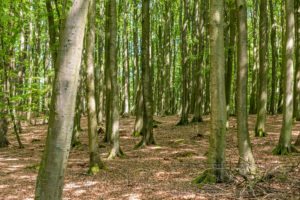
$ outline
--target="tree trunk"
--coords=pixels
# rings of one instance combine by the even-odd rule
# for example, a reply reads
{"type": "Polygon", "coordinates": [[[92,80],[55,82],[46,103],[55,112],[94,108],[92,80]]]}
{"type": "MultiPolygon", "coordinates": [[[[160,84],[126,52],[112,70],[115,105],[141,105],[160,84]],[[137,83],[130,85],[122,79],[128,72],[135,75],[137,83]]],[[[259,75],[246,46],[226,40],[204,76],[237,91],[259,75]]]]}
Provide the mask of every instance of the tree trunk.
{"type": "Polygon", "coordinates": [[[39,173],[37,179],[35,195],[35,199],[52,200],[58,200],[62,199],[62,195],[64,178],[64,174],[66,167],[70,149],[74,119],[76,99],[78,84],[82,50],[83,48],[83,41],[87,15],[88,11],[89,1],[83,0],[74,0],[74,1],[69,14],[66,19],[63,30],[61,34],[61,39],[59,47],[59,52],[57,59],[57,64],[58,70],[55,78],[52,98],[48,132],[47,136],[45,149],[40,166],[39,173]]]}
{"type": "Polygon", "coordinates": [[[258,15],[257,17],[258,5],[258,0],[253,0],[253,21],[252,19],[253,33],[252,37],[253,39],[253,64],[252,75],[251,79],[252,79],[251,91],[250,100],[250,104],[249,113],[252,114],[256,114],[257,112],[257,92],[258,88],[257,83],[257,78],[259,67],[259,60],[257,44],[257,21],[258,15]]]}
{"type": "Polygon", "coordinates": [[[278,155],[283,155],[291,153],[294,150],[291,144],[292,129],[293,121],[293,90],[294,68],[293,62],[294,44],[294,0],[286,0],[285,8],[286,12],[286,25],[285,44],[285,48],[284,55],[285,53],[284,74],[284,90],[283,117],[282,126],[278,145],[272,152],[278,155]]]}
{"type": "Polygon", "coordinates": [[[260,37],[259,38],[259,60],[260,64],[259,71],[259,86],[257,108],[258,109],[256,125],[255,130],[255,136],[262,137],[266,136],[265,125],[266,121],[267,107],[267,79],[268,73],[267,75],[268,69],[268,28],[267,7],[267,0],[261,0],[260,3],[259,7],[260,11],[259,32],[260,37]]]}
{"type": "Polygon", "coordinates": [[[239,170],[241,174],[245,176],[255,174],[256,170],[255,161],[252,152],[249,135],[248,128],[247,100],[248,73],[247,43],[247,15],[246,0],[236,0],[236,6],[238,13],[237,19],[238,23],[237,25],[238,29],[237,54],[237,59],[238,63],[237,68],[237,75],[236,90],[237,103],[236,107],[237,115],[237,132],[239,155],[239,170]]]}
{"type": "Polygon", "coordinates": [[[188,124],[188,95],[189,97],[188,90],[188,60],[187,43],[188,23],[188,15],[189,1],[187,0],[183,0],[183,13],[181,27],[181,57],[182,77],[182,88],[181,109],[181,118],[177,125],[184,125],[188,124]]]}
{"type": "Polygon", "coordinates": [[[236,27],[236,10],[234,5],[234,1],[229,1],[232,3],[229,3],[230,15],[230,20],[229,29],[230,33],[229,42],[228,52],[227,59],[227,63],[225,75],[225,79],[226,103],[226,107],[228,115],[230,115],[230,109],[232,92],[232,78],[234,61],[235,53],[235,47],[236,27]]]}
{"type": "Polygon", "coordinates": [[[143,118],[144,120],[142,134],[142,139],[139,144],[137,144],[136,148],[142,147],[147,145],[151,145],[155,144],[153,133],[153,100],[152,83],[152,79],[151,77],[152,73],[149,62],[150,56],[150,48],[149,50],[150,44],[150,0],[142,0],[142,85],[143,87],[142,91],[143,97],[143,108],[144,106],[143,118]]]}
{"type": "Polygon", "coordinates": [[[112,88],[110,70],[110,53],[111,55],[110,49],[111,51],[110,44],[111,37],[110,30],[110,20],[111,22],[110,15],[110,7],[111,2],[110,0],[106,0],[105,3],[105,17],[106,15],[105,24],[105,131],[104,142],[109,143],[111,142],[112,123],[111,119],[111,105],[112,103],[111,98],[112,88]]]}
{"type": "Polygon", "coordinates": [[[96,7],[95,0],[90,0],[88,19],[87,31],[86,40],[86,80],[86,91],[88,119],[88,126],[89,148],[90,157],[89,172],[91,174],[95,174],[104,167],[99,154],[98,147],[97,120],[96,108],[95,93],[95,72],[94,74],[95,68],[94,60],[95,38],[95,15],[96,7]]]}
{"type": "Polygon", "coordinates": [[[111,124],[112,122],[111,137],[112,148],[111,150],[108,158],[111,159],[115,158],[116,156],[120,156],[119,157],[123,155],[123,153],[120,147],[119,140],[119,97],[118,80],[117,73],[118,69],[117,60],[117,21],[116,0],[111,0],[110,3],[110,36],[109,51],[110,49],[109,58],[109,71],[111,78],[111,98],[110,96],[111,104],[111,124]]]}
{"type": "Polygon", "coordinates": [[[197,39],[196,41],[200,44],[197,44],[197,46],[196,63],[195,61],[196,66],[195,79],[196,77],[195,90],[195,104],[194,115],[192,121],[195,122],[201,122],[203,121],[202,116],[203,110],[203,106],[202,105],[204,101],[203,100],[203,67],[204,51],[205,47],[204,42],[205,41],[204,34],[205,28],[204,24],[205,18],[205,12],[206,8],[205,4],[206,4],[204,0],[202,0],[196,4],[196,17],[199,19],[196,19],[198,31],[197,29],[197,39]]]}
{"type": "Polygon", "coordinates": [[[227,180],[227,176],[225,162],[225,140],[226,130],[227,114],[226,109],[225,86],[225,78],[224,74],[225,70],[225,62],[224,39],[224,0],[210,0],[210,43],[211,53],[210,55],[211,71],[211,124],[210,143],[208,155],[208,164],[210,169],[206,170],[200,177],[195,180],[196,183],[219,182],[223,182],[227,180]]]}
{"type": "Polygon", "coordinates": [[[270,15],[271,29],[271,39],[272,57],[272,72],[271,97],[270,108],[270,112],[272,115],[276,114],[275,107],[275,100],[276,88],[276,84],[277,74],[276,76],[277,70],[277,55],[276,32],[276,25],[273,8],[273,1],[271,0],[269,0],[270,15]]]}
{"type": "Polygon", "coordinates": [[[296,3],[294,4],[296,5],[295,12],[295,24],[296,30],[295,34],[296,42],[296,46],[295,50],[296,56],[295,76],[294,89],[294,118],[298,121],[300,121],[300,0],[295,0],[296,3]]]}

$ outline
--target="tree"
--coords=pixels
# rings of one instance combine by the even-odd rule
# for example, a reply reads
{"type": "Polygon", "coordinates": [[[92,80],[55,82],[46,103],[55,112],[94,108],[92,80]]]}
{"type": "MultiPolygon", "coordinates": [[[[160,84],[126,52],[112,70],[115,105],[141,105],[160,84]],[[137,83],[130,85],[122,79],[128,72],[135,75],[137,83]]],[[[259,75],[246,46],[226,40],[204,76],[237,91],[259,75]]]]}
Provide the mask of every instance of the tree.
{"type": "Polygon", "coordinates": [[[136,148],[155,144],[153,133],[153,102],[152,81],[151,74],[152,74],[149,61],[150,55],[149,47],[150,45],[150,0],[142,0],[142,78],[143,110],[143,119],[142,140],[137,144],[136,148]]]}
{"type": "Polygon", "coordinates": [[[179,123],[178,121],[178,125],[184,125],[188,124],[188,60],[187,43],[188,23],[188,15],[189,1],[187,0],[182,0],[183,2],[183,16],[181,16],[182,20],[181,21],[181,57],[182,77],[182,86],[181,109],[181,117],[179,123]]]}
{"type": "Polygon", "coordinates": [[[194,182],[198,183],[213,182],[222,182],[226,181],[228,177],[226,172],[225,161],[225,138],[226,130],[227,114],[226,110],[225,87],[225,78],[224,74],[225,70],[224,33],[224,23],[223,19],[224,13],[224,0],[210,0],[210,46],[211,52],[210,56],[211,70],[210,78],[211,90],[211,131],[209,141],[209,146],[208,159],[209,169],[204,172],[201,176],[197,178],[194,182]]]}
{"type": "Polygon", "coordinates": [[[104,167],[99,155],[98,148],[97,120],[96,106],[95,95],[95,72],[94,74],[95,68],[94,58],[95,40],[95,15],[96,7],[95,0],[90,0],[89,10],[88,15],[88,20],[86,40],[86,58],[85,62],[86,70],[86,91],[88,119],[88,127],[89,145],[90,157],[89,174],[95,174],[104,167]]]}
{"type": "Polygon", "coordinates": [[[119,140],[119,92],[117,78],[117,67],[118,69],[117,60],[117,17],[116,4],[116,0],[111,0],[110,3],[110,9],[109,16],[110,22],[109,26],[110,30],[109,51],[109,75],[111,80],[111,84],[110,103],[110,116],[105,116],[107,117],[111,117],[111,138],[112,148],[111,150],[108,158],[111,159],[115,158],[116,156],[120,156],[119,157],[123,155],[123,153],[120,147],[119,140]]]}
{"type": "Polygon", "coordinates": [[[295,43],[296,41],[295,50],[295,58],[296,64],[295,69],[295,73],[294,92],[294,118],[298,121],[300,121],[300,2],[299,0],[295,0],[295,6],[296,4],[295,13],[295,25],[296,29],[295,34],[295,43]]]}
{"type": "Polygon", "coordinates": [[[294,67],[293,61],[294,45],[294,25],[295,27],[294,20],[294,0],[287,0],[285,5],[286,15],[286,23],[285,46],[284,56],[285,58],[284,67],[284,93],[283,114],[283,118],[281,131],[279,141],[277,147],[273,150],[273,154],[282,155],[288,154],[295,150],[291,144],[291,140],[293,120],[293,93],[294,67]]]}
{"type": "Polygon", "coordinates": [[[236,0],[236,7],[238,12],[237,21],[238,21],[237,28],[238,35],[237,48],[237,59],[238,63],[237,68],[237,76],[236,89],[237,103],[236,107],[237,115],[237,132],[239,155],[239,170],[241,174],[246,176],[255,174],[256,170],[255,161],[252,152],[248,130],[247,98],[248,74],[248,68],[247,45],[247,9],[245,0],[236,0]]]}
{"type": "Polygon", "coordinates": [[[74,0],[69,13],[64,23],[64,27],[61,33],[61,38],[59,48],[59,53],[57,59],[57,73],[55,76],[51,106],[48,131],[45,149],[40,166],[36,184],[35,199],[46,199],[57,200],[62,199],[63,184],[65,171],[69,154],[72,135],[73,123],[79,77],[81,58],[86,21],[88,11],[89,1],[83,0],[74,0]]]}
{"type": "Polygon", "coordinates": [[[267,0],[261,0],[259,6],[260,13],[259,24],[259,36],[260,34],[259,41],[259,79],[258,77],[259,82],[259,86],[257,104],[257,110],[258,108],[255,130],[255,136],[263,137],[266,136],[265,126],[267,110],[267,82],[268,62],[268,58],[267,60],[268,54],[268,19],[266,14],[267,12],[267,0]]]}

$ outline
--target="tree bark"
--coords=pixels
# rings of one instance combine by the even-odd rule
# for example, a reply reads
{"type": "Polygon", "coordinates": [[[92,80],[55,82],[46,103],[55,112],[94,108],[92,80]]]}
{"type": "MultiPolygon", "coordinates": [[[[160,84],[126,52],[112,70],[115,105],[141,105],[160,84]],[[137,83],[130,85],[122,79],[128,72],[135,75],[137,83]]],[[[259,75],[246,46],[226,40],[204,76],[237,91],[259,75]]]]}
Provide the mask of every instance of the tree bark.
{"type": "Polygon", "coordinates": [[[137,144],[136,148],[155,144],[153,133],[153,103],[152,80],[151,76],[152,72],[150,66],[150,37],[150,0],[142,0],[142,82],[143,90],[142,88],[143,100],[143,105],[144,109],[143,116],[143,121],[144,119],[142,134],[142,139],[139,144],[137,144]]]}
{"type": "Polygon", "coordinates": [[[260,11],[259,30],[259,61],[260,65],[259,70],[259,86],[257,108],[258,109],[256,125],[255,130],[255,136],[262,137],[266,136],[265,125],[266,121],[267,109],[267,89],[268,55],[268,28],[267,7],[267,0],[261,0],[260,3],[259,7],[260,11]]]}
{"type": "Polygon", "coordinates": [[[83,44],[84,32],[86,23],[86,19],[88,11],[89,1],[83,0],[74,0],[70,11],[66,19],[63,30],[61,34],[61,39],[59,47],[59,53],[57,59],[57,64],[58,70],[55,78],[52,98],[48,132],[46,142],[45,150],[42,159],[36,184],[35,199],[37,200],[41,199],[46,200],[57,200],[62,199],[62,195],[64,178],[64,174],[66,167],[70,149],[74,119],[74,115],[80,67],[83,44]]]}
{"type": "Polygon", "coordinates": [[[99,154],[98,147],[97,120],[96,106],[95,95],[95,65],[94,60],[95,38],[95,15],[96,7],[95,0],[90,0],[88,19],[87,31],[86,40],[86,65],[85,63],[86,69],[86,92],[88,119],[88,129],[89,147],[90,161],[89,168],[88,172],[91,174],[95,174],[104,167],[99,154]]]}
{"type": "Polygon", "coordinates": [[[109,159],[113,159],[117,156],[119,157],[123,155],[123,153],[120,147],[119,140],[119,95],[118,80],[117,73],[118,69],[117,60],[117,18],[116,4],[116,0],[111,0],[110,3],[110,13],[109,11],[110,17],[110,33],[109,52],[110,50],[109,57],[109,71],[111,78],[111,98],[110,96],[111,104],[111,121],[112,125],[111,134],[111,138],[112,148],[108,157],[109,159]]]}
{"type": "Polygon", "coordinates": [[[295,25],[296,29],[295,34],[296,43],[295,54],[296,61],[295,72],[294,93],[294,118],[298,121],[300,121],[300,0],[295,0],[295,6],[296,4],[295,13],[295,25]]]}
{"type": "Polygon", "coordinates": [[[188,95],[189,97],[188,90],[188,60],[187,43],[188,23],[188,15],[189,1],[187,0],[183,0],[183,13],[181,27],[181,57],[182,77],[182,88],[181,109],[181,118],[177,125],[184,125],[188,124],[188,95]]]}
{"type": "Polygon", "coordinates": [[[282,126],[278,145],[273,151],[274,154],[281,155],[289,154],[294,150],[291,144],[292,129],[293,121],[293,91],[294,69],[293,57],[294,49],[294,25],[295,27],[294,20],[294,0],[286,0],[285,6],[286,14],[286,25],[285,44],[285,48],[284,55],[285,53],[284,73],[284,90],[283,117],[282,126]]]}
{"type": "Polygon", "coordinates": [[[236,0],[236,6],[238,13],[237,19],[238,23],[237,26],[238,30],[237,53],[237,59],[238,63],[237,68],[237,76],[236,89],[237,103],[236,107],[237,115],[237,132],[239,155],[239,173],[245,176],[252,175],[256,173],[256,169],[255,162],[252,152],[249,135],[248,128],[247,100],[248,73],[248,68],[247,45],[247,9],[245,0],[236,0]]]}

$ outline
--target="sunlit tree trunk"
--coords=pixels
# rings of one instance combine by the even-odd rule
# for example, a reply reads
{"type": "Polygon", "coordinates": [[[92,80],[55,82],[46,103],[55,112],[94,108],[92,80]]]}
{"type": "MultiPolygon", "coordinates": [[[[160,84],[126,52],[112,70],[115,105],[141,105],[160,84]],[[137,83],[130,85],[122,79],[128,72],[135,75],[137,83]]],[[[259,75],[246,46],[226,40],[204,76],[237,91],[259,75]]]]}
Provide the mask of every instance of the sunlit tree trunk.
{"type": "Polygon", "coordinates": [[[153,99],[152,84],[152,80],[151,75],[152,73],[150,65],[150,12],[150,0],[142,0],[142,83],[143,105],[144,109],[143,116],[144,121],[143,126],[142,135],[142,139],[139,144],[137,144],[136,148],[145,146],[155,144],[153,133],[153,99]]]}
{"type": "Polygon", "coordinates": [[[89,2],[88,0],[75,0],[65,21],[63,31],[62,30],[57,60],[57,66],[58,68],[54,83],[49,122],[49,125],[45,148],[40,166],[39,173],[37,178],[35,196],[35,200],[58,200],[62,199],[62,195],[64,178],[64,174],[66,167],[70,149],[74,119],[76,99],[78,85],[82,51],[83,47],[83,41],[88,10],[89,2]]]}
{"type": "Polygon", "coordinates": [[[250,174],[255,174],[256,170],[255,161],[252,152],[249,135],[248,128],[247,100],[248,73],[248,68],[247,45],[247,9],[245,0],[236,0],[236,7],[238,12],[237,19],[238,22],[237,27],[238,38],[237,45],[237,59],[238,63],[237,68],[237,76],[236,89],[237,103],[236,107],[237,115],[237,132],[239,155],[239,170],[242,175],[246,176],[250,174]]]}
{"type": "Polygon", "coordinates": [[[86,40],[86,58],[85,62],[86,72],[86,91],[88,119],[88,127],[89,149],[90,156],[89,173],[92,174],[96,174],[103,166],[98,150],[98,146],[97,121],[96,107],[95,94],[95,72],[94,74],[95,68],[94,58],[95,40],[95,15],[96,7],[95,0],[90,0],[88,19],[87,31],[86,40]]]}
{"type": "Polygon", "coordinates": [[[110,3],[110,13],[109,11],[110,19],[110,33],[109,52],[110,50],[109,57],[109,71],[111,78],[111,98],[110,96],[111,104],[111,108],[110,106],[111,112],[111,123],[112,127],[111,132],[111,140],[112,148],[111,150],[108,158],[111,159],[115,158],[116,156],[120,156],[124,155],[120,147],[119,140],[119,95],[118,80],[117,73],[118,69],[117,60],[117,18],[116,4],[116,0],[111,0],[110,3]]]}
{"type": "Polygon", "coordinates": [[[267,0],[261,0],[260,3],[259,7],[260,11],[259,28],[259,61],[260,65],[259,70],[259,84],[257,108],[258,109],[257,114],[257,119],[255,129],[255,136],[257,136],[261,137],[266,136],[265,125],[266,121],[267,109],[267,89],[268,55],[268,28],[267,5],[267,0]]]}
{"type": "Polygon", "coordinates": [[[208,161],[209,169],[205,171],[202,175],[195,180],[196,183],[218,182],[222,182],[226,181],[228,177],[226,172],[225,159],[225,148],[226,144],[225,140],[226,130],[227,114],[226,109],[225,86],[225,61],[224,38],[224,0],[210,0],[210,46],[211,52],[210,56],[211,70],[210,82],[211,86],[211,130],[209,142],[208,161]]]}
{"type": "Polygon", "coordinates": [[[183,13],[181,27],[181,54],[182,80],[182,87],[181,108],[181,117],[179,123],[178,121],[178,125],[184,125],[188,124],[188,95],[189,97],[188,90],[188,58],[188,54],[187,50],[188,46],[187,42],[188,26],[188,15],[189,1],[187,0],[182,0],[183,2],[183,13]]]}
{"type": "Polygon", "coordinates": [[[296,60],[295,73],[294,94],[294,118],[298,121],[300,121],[300,0],[295,0],[295,6],[296,4],[295,13],[295,28],[296,26],[295,35],[296,42],[295,47],[295,56],[296,60]]]}
{"type": "Polygon", "coordinates": [[[285,53],[284,74],[284,91],[283,98],[284,96],[283,111],[283,115],[282,126],[278,145],[272,152],[279,155],[284,155],[289,153],[293,151],[294,149],[291,144],[292,129],[293,121],[293,91],[294,69],[293,59],[294,47],[294,25],[295,27],[294,20],[294,0],[286,0],[285,6],[286,14],[286,25],[285,44],[285,48],[284,55],[285,53]]]}

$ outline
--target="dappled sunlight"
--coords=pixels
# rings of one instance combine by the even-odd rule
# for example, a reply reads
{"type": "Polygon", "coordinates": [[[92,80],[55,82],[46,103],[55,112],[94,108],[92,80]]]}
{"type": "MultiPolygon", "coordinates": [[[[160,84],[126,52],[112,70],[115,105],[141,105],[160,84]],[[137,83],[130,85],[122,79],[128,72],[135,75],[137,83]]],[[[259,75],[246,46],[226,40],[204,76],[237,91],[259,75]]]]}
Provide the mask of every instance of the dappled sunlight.
{"type": "MultiPolygon", "coordinates": [[[[101,146],[99,151],[106,168],[102,170],[95,176],[87,176],[89,164],[87,125],[86,118],[82,118],[82,126],[84,130],[80,136],[81,145],[71,150],[66,172],[66,177],[64,191],[64,199],[68,200],[97,199],[212,199],[220,194],[224,195],[224,199],[233,197],[238,190],[236,185],[228,184],[222,184],[214,186],[204,186],[200,189],[190,182],[208,167],[206,159],[209,142],[210,125],[208,116],[204,116],[204,122],[191,124],[183,127],[175,126],[179,119],[178,115],[168,117],[154,117],[157,121],[162,122],[154,130],[154,135],[158,144],[137,150],[132,147],[141,139],[132,137],[132,127],[134,123],[134,118],[125,118],[120,120],[120,126],[122,133],[120,144],[126,155],[124,158],[118,158],[114,160],[107,160],[107,156],[110,149],[110,145],[102,143],[103,135],[98,136],[101,146]]],[[[0,200],[4,195],[6,199],[33,199],[35,184],[41,153],[44,147],[43,143],[46,135],[46,125],[41,128],[35,128],[38,130],[31,139],[25,142],[26,149],[20,151],[15,145],[0,150],[0,200]]],[[[268,116],[266,127],[268,134],[266,138],[254,138],[255,115],[249,115],[249,129],[253,151],[257,166],[261,171],[272,170],[278,166],[285,166],[285,162],[290,166],[295,166],[299,156],[284,157],[272,156],[272,150],[278,141],[281,125],[282,116],[268,116]]],[[[227,168],[233,170],[237,169],[238,155],[236,132],[236,118],[230,117],[226,151],[227,168]]],[[[293,141],[298,136],[300,128],[300,122],[295,122],[293,130],[293,141]]],[[[296,181],[299,175],[296,171],[287,178],[296,181]]],[[[33,127],[29,126],[23,131],[29,134],[33,127]]],[[[288,183],[280,183],[281,187],[287,187],[288,183]]],[[[10,135],[9,139],[13,140],[14,136],[10,135]]],[[[280,187],[276,184],[272,188],[280,187]]]]}

